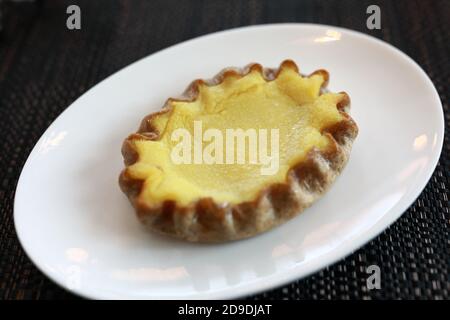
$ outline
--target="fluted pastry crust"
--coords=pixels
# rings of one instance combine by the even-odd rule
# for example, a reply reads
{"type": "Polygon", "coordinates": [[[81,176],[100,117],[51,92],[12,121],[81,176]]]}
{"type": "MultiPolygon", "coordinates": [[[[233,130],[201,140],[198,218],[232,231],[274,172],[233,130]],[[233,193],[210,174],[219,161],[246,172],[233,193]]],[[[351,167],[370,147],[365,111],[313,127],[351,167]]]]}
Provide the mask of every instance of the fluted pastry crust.
{"type": "MultiPolygon", "coordinates": [[[[290,168],[283,183],[275,183],[261,190],[253,200],[234,204],[221,204],[210,198],[202,198],[185,206],[170,199],[151,206],[138,200],[143,184],[143,180],[133,179],[126,168],[120,174],[119,183],[122,190],[131,201],[141,222],[151,230],[193,242],[222,242],[250,237],[268,230],[296,216],[322,196],[341,172],[348,160],[353,142],[357,135],[358,128],[348,113],[350,106],[350,97],[343,92],[342,99],[336,106],[344,119],[323,130],[323,134],[329,137],[331,143],[324,149],[311,149],[305,158],[290,168]]],[[[193,101],[198,97],[200,83],[210,86],[221,84],[227,76],[242,77],[255,70],[261,73],[267,81],[273,81],[284,66],[294,67],[299,72],[296,64],[291,60],[285,60],[278,69],[264,68],[259,64],[250,64],[243,68],[226,68],[210,80],[194,80],[179,99],[169,99],[160,111],[149,115],[144,118],[137,133],[131,135],[123,142],[122,153],[127,167],[135,163],[139,157],[132,141],[137,139],[158,140],[161,135],[151,121],[159,114],[170,112],[170,100],[193,101]]],[[[318,70],[310,75],[320,73],[325,80],[320,90],[324,92],[329,79],[328,71],[318,70]]]]}

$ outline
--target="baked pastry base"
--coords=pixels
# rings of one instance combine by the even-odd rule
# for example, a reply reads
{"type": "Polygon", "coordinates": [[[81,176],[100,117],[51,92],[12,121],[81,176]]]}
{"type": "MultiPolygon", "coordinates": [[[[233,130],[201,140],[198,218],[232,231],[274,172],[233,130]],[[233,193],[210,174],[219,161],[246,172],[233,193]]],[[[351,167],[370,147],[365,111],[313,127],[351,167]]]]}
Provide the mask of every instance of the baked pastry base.
{"type": "MultiPolygon", "coordinates": [[[[187,205],[179,205],[175,200],[168,200],[152,205],[139,201],[139,195],[143,186],[143,180],[134,179],[125,168],[120,175],[119,182],[121,188],[131,201],[141,222],[151,230],[185,240],[195,242],[222,242],[250,237],[268,230],[296,216],[322,196],[341,172],[348,160],[353,142],[359,130],[349,115],[350,97],[343,92],[343,99],[336,105],[344,120],[322,130],[323,135],[328,136],[331,142],[326,149],[311,149],[303,160],[291,167],[283,183],[275,183],[261,190],[253,200],[235,204],[227,203],[218,203],[211,198],[202,198],[187,205]]],[[[253,70],[258,70],[268,82],[274,80],[283,66],[288,65],[297,67],[293,61],[285,60],[278,69],[264,68],[258,64],[251,64],[241,69],[227,68],[208,81],[195,80],[186,90],[181,98],[176,100],[191,101],[196,100],[199,90],[198,86],[202,84],[213,86],[220,84],[229,76],[243,77],[253,70]]],[[[167,102],[162,110],[144,118],[137,133],[131,135],[123,142],[122,153],[127,167],[134,164],[138,157],[132,141],[136,139],[158,140],[159,134],[151,120],[159,114],[170,112],[170,107],[167,102]]],[[[324,91],[328,81],[328,73],[324,70],[318,70],[312,74],[320,73],[325,79],[321,90],[324,91]]]]}

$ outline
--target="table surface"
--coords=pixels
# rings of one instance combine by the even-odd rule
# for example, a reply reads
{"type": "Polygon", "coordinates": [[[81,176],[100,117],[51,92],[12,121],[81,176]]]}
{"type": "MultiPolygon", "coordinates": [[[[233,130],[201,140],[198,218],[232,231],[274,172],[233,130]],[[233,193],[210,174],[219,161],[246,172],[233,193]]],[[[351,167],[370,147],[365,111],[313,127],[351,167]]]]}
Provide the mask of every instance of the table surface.
{"type": "MultiPolygon", "coordinates": [[[[198,1],[118,1],[114,0],[78,1],[44,1],[33,3],[4,3],[3,31],[0,38],[0,299],[71,299],[77,297],[58,287],[37,270],[24,253],[17,239],[13,223],[13,202],[16,185],[26,158],[41,135],[56,117],[77,98],[101,80],[134,61],[173,44],[212,32],[246,25],[283,22],[307,22],[334,25],[360,31],[384,40],[411,56],[427,73],[437,88],[444,106],[446,127],[450,122],[448,104],[450,6],[450,1],[375,1],[381,9],[382,30],[367,30],[366,25],[366,9],[373,1],[279,1],[239,0],[223,1],[212,0],[198,1]],[[70,32],[66,27],[66,8],[71,4],[80,5],[82,15],[82,30],[70,32]]],[[[429,183],[418,199],[397,222],[372,241],[343,260],[313,275],[282,287],[247,298],[252,299],[450,299],[450,279],[449,151],[450,147],[447,127],[441,159],[429,183]],[[373,263],[381,267],[381,290],[366,290],[366,268],[373,263]]]]}

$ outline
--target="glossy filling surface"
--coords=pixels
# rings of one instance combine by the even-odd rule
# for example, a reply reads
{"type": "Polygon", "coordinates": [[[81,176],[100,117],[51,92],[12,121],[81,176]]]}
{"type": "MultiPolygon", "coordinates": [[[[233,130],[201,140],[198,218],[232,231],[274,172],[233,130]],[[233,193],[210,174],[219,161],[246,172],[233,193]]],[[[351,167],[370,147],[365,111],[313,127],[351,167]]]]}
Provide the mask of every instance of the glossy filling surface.
{"type": "Polygon", "coordinates": [[[143,189],[138,200],[150,205],[165,200],[175,200],[183,206],[200,198],[209,197],[220,203],[236,203],[253,200],[261,190],[274,183],[284,182],[288,171],[293,165],[301,161],[313,147],[320,149],[326,148],[330,142],[328,137],[322,134],[323,129],[343,119],[336,106],[343,94],[331,93],[320,94],[320,88],[324,81],[322,75],[318,74],[303,78],[294,68],[283,66],[275,80],[267,82],[257,69],[242,77],[229,75],[221,84],[214,86],[200,85],[198,98],[194,102],[180,101],[169,101],[171,111],[157,116],[152,123],[160,133],[160,137],[157,141],[143,140],[132,140],[139,160],[128,168],[128,173],[132,178],[144,180],[143,189]],[[257,144],[253,151],[257,150],[256,163],[250,161],[251,157],[250,136],[246,141],[245,163],[237,163],[236,150],[233,155],[235,163],[226,163],[227,143],[227,129],[242,129],[245,133],[249,129],[257,133],[257,144]],[[191,164],[177,163],[173,159],[173,149],[180,145],[180,139],[174,139],[174,132],[181,127],[191,134],[191,164]],[[262,174],[262,167],[267,167],[269,163],[263,163],[258,152],[263,149],[262,133],[266,129],[266,155],[278,157],[278,166],[268,174],[262,174]],[[202,150],[201,156],[208,154],[218,161],[221,148],[223,163],[216,161],[212,164],[205,163],[205,159],[194,159],[194,151],[202,150]],[[272,129],[278,129],[278,148],[272,148],[273,144],[271,138],[272,129]],[[203,136],[210,129],[214,129],[215,135],[207,137],[203,136]],[[197,130],[201,123],[201,131],[197,130]]]}

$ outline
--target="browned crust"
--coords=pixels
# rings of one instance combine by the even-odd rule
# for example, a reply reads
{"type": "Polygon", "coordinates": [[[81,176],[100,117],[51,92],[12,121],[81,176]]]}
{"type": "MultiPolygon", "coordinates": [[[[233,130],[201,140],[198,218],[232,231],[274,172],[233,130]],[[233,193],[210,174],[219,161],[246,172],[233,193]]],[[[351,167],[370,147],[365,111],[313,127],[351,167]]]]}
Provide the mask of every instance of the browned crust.
{"type": "MultiPolygon", "coordinates": [[[[218,204],[211,198],[202,198],[184,207],[170,200],[151,206],[139,200],[139,195],[142,189],[143,181],[131,178],[126,167],[120,174],[119,183],[122,190],[129,198],[135,209],[138,217],[145,226],[154,231],[190,241],[199,242],[219,242],[246,238],[268,230],[288,220],[297,215],[323,195],[343,169],[348,160],[352,144],[358,133],[358,128],[348,113],[350,102],[349,96],[345,92],[343,98],[336,106],[345,119],[322,131],[332,142],[326,150],[312,149],[305,159],[293,166],[288,172],[285,182],[273,184],[259,192],[255,199],[237,204],[218,204]]],[[[168,99],[164,107],[158,112],[149,115],[144,118],[137,133],[131,135],[124,141],[122,149],[125,165],[130,166],[139,158],[131,142],[136,139],[158,140],[161,135],[152,124],[153,117],[171,111],[170,100],[191,101],[197,99],[200,84],[211,86],[220,84],[226,77],[243,77],[253,70],[260,72],[267,81],[273,81],[278,75],[281,69],[286,66],[294,67],[298,73],[298,66],[291,60],[284,60],[278,69],[264,68],[259,64],[250,64],[241,69],[233,68],[226,68],[210,80],[195,80],[188,87],[180,99],[168,99]]],[[[321,74],[326,79],[321,90],[324,91],[330,77],[326,70],[317,70],[310,75],[321,74]]]]}

